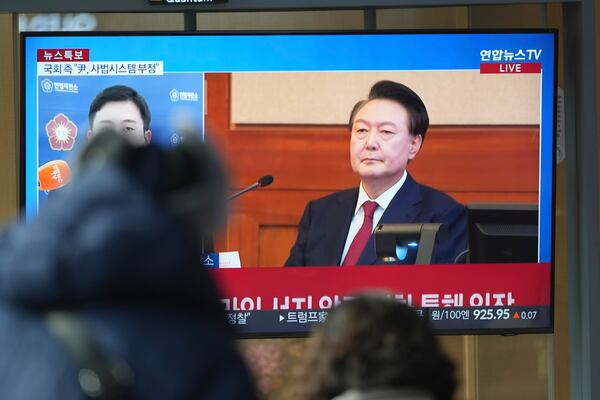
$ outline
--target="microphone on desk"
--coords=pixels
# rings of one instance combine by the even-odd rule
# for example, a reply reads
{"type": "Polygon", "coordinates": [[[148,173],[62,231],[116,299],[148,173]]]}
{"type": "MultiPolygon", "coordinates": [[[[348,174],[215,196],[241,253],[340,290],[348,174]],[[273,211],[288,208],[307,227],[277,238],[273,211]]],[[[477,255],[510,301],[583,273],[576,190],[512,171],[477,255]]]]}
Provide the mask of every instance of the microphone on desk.
{"type": "Polygon", "coordinates": [[[230,196],[228,199],[230,201],[249,191],[251,191],[255,189],[260,187],[264,187],[270,185],[274,180],[273,176],[271,175],[266,175],[259,178],[256,182],[240,191],[230,196]]]}
{"type": "Polygon", "coordinates": [[[38,190],[43,191],[51,191],[62,187],[70,181],[71,177],[71,170],[67,162],[63,160],[55,160],[48,162],[38,168],[38,190]]]}

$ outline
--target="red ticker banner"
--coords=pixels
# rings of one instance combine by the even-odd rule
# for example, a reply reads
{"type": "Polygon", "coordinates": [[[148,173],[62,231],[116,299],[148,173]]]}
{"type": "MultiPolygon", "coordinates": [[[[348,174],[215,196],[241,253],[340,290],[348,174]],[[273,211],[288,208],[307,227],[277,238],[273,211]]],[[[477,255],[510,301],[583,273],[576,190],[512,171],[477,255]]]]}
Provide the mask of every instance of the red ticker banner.
{"type": "Polygon", "coordinates": [[[224,302],[227,311],[294,310],[321,310],[333,307],[354,294],[368,290],[384,290],[394,295],[398,299],[418,308],[461,307],[510,307],[549,306],[551,302],[551,267],[549,263],[525,263],[521,264],[487,264],[404,266],[312,267],[217,269],[211,270],[222,292],[224,302]]]}

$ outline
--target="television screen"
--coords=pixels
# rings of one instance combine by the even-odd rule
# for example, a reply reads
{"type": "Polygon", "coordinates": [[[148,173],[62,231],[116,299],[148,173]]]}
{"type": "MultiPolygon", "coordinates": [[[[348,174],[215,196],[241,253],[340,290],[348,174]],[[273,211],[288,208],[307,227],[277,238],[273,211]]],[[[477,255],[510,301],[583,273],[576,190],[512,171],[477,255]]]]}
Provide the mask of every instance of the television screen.
{"type": "Polygon", "coordinates": [[[215,251],[201,260],[211,269],[221,289],[228,320],[244,336],[283,336],[303,334],[327,318],[329,309],[362,290],[383,290],[400,301],[408,302],[441,333],[499,333],[550,332],[553,328],[553,216],[556,61],[556,31],[437,31],[202,33],[185,34],[161,33],[23,34],[23,135],[22,206],[27,219],[35,216],[48,198],[65,183],[72,157],[92,133],[89,107],[99,93],[117,84],[133,88],[146,100],[151,117],[137,139],[169,147],[181,142],[178,125],[182,119],[197,126],[199,134],[210,139],[230,170],[234,194],[270,173],[275,179],[270,186],[249,191],[233,200],[227,229],[215,236],[215,251]],[[533,263],[520,261],[465,263],[467,233],[465,205],[474,202],[536,204],[537,226],[533,263]],[[370,217],[376,223],[440,223],[431,265],[391,264],[376,258],[370,227],[362,227],[370,217]],[[396,191],[372,216],[356,202],[360,180],[368,196],[377,187],[396,191]],[[402,109],[392,115],[393,121],[372,119],[375,102],[402,109]],[[422,103],[394,104],[386,87],[398,88],[422,103]],[[363,149],[395,152],[387,164],[373,156],[363,157],[358,143],[365,143],[363,149]],[[408,170],[392,187],[374,185],[403,170],[408,170]],[[429,128],[414,113],[425,107],[429,128]],[[359,104],[376,90],[388,93],[359,104]],[[400,138],[410,138],[400,148],[389,145],[400,138]],[[406,136],[395,135],[404,127],[409,130],[406,136]]]}

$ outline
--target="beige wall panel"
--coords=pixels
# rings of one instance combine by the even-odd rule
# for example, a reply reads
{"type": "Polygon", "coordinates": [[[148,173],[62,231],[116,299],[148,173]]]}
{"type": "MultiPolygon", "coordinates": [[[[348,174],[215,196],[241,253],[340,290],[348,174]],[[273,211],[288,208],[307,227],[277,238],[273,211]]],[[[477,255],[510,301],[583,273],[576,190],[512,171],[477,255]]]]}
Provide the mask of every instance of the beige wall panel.
{"type": "Polygon", "coordinates": [[[468,28],[468,7],[446,7],[444,8],[429,8],[407,9],[387,9],[377,10],[376,19],[378,29],[437,29],[468,28]]]}
{"type": "Polygon", "coordinates": [[[17,106],[16,80],[17,58],[17,37],[15,33],[15,25],[12,14],[0,13],[0,121],[2,121],[2,129],[0,133],[0,188],[0,225],[4,224],[6,220],[14,218],[18,211],[18,155],[17,106]]]}
{"type": "Polygon", "coordinates": [[[547,28],[547,9],[545,4],[525,4],[523,5],[506,5],[484,6],[475,6],[469,8],[469,24],[471,28],[493,29],[494,28],[547,28]]]}
{"type": "Polygon", "coordinates": [[[255,124],[293,124],[298,123],[321,124],[347,124],[350,110],[358,100],[365,98],[372,84],[381,79],[389,79],[401,82],[415,90],[422,98],[428,109],[431,124],[442,125],[468,124],[479,125],[487,124],[508,125],[535,125],[539,123],[539,99],[540,93],[539,74],[480,74],[476,71],[407,71],[403,72],[332,72],[316,73],[312,72],[290,73],[238,73],[232,75],[232,122],[255,124]]]}
{"type": "Polygon", "coordinates": [[[96,30],[101,31],[123,31],[146,30],[157,30],[161,31],[168,30],[178,31],[183,30],[184,24],[184,18],[182,13],[101,13],[95,14],[98,24],[96,30]]]}
{"type": "Polygon", "coordinates": [[[197,29],[201,31],[204,30],[294,30],[317,29],[363,29],[363,11],[355,10],[350,11],[325,11],[313,12],[309,11],[301,12],[268,12],[226,13],[197,13],[197,29]]]}
{"type": "Polygon", "coordinates": [[[20,23],[27,21],[29,29],[38,30],[72,30],[71,25],[66,22],[73,19],[77,20],[77,16],[85,16],[83,25],[86,29],[91,27],[87,24],[92,24],[91,28],[97,31],[133,31],[137,30],[142,31],[150,30],[167,31],[179,31],[183,30],[184,24],[184,18],[182,13],[101,13],[89,14],[85,13],[69,14],[32,14],[28,13],[19,15],[24,19],[20,23]],[[42,16],[46,18],[45,22],[37,19],[42,16]],[[46,19],[50,18],[51,22],[46,19]]]}
{"type": "Polygon", "coordinates": [[[548,341],[546,335],[535,335],[530,334],[515,336],[478,336],[477,341],[477,357],[478,399],[487,400],[548,400],[548,377],[547,373],[548,357],[548,341]]]}

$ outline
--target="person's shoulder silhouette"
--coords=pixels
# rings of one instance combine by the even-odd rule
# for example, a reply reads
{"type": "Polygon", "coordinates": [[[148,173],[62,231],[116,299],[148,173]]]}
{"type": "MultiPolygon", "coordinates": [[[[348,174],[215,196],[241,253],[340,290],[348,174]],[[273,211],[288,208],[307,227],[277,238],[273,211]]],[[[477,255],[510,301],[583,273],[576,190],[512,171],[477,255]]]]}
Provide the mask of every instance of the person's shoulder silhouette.
{"type": "Polygon", "coordinates": [[[81,399],[91,389],[109,390],[111,386],[102,381],[102,371],[95,371],[93,366],[108,360],[108,374],[123,377],[115,371],[129,371],[119,395],[99,398],[171,399],[255,399],[255,390],[245,365],[237,351],[215,286],[207,270],[201,267],[197,237],[215,226],[224,215],[223,206],[227,185],[220,165],[205,144],[188,141],[188,147],[166,151],[150,147],[134,148],[117,135],[109,133],[94,138],[81,156],[81,162],[72,182],[48,202],[38,217],[27,223],[8,227],[0,239],[0,399],[81,399]],[[92,343],[80,353],[76,342],[92,343]],[[61,333],[60,320],[67,329],[66,339],[61,333]]]}

